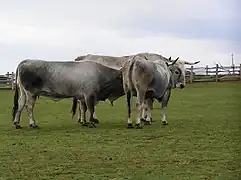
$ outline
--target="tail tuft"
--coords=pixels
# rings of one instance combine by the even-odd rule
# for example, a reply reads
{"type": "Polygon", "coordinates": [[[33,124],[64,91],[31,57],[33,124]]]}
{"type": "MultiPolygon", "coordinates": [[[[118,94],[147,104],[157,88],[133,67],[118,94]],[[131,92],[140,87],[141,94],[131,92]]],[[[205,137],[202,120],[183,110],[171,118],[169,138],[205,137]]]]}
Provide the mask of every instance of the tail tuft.
{"type": "Polygon", "coordinates": [[[14,100],[13,105],[14,103],[12,110],[12,120],[14,120],[18,109],[18,100],[19,94],[17,84],[16,82],[15,91],[14,100]]]}

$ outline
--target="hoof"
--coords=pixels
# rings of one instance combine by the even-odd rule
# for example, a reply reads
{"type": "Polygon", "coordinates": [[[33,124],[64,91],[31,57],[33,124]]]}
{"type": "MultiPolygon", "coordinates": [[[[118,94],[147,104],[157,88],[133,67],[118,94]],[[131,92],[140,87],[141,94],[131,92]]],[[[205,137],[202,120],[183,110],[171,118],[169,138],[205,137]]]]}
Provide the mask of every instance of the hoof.
{"type": "Polygon", "coordinates": [[[34,129],[39,128],[38,125],[34,124],[30,124],[29,127],[34,129]]]}
{"type": "Polygon", "coordinates": [[[81,122],[82,126],[88,127],[87,126],[90,124],[87,122],[81,122]]]}
{"type": "Polygon", "coordinates": [[[20,126],[18,122],[14,122],[13,124],[14,124],[16,129],[21,129],[23,127],[20,126]]]}
{"type": "Polygon", "coordinates": [[[162,121],[162,125],[168,125],[167,121],[162,121]]]}
{"type": "Polygon", "coordinates": [[[94,124],[99,124],[99,120],[94,118],[90,120],[92,121],[90,122],[96,123],[94,124]]]}
{"type": "Polygon", "coordinates": [[[89,123],[88,126],[90,128],[96,128],[96,127],[95,123],[91,122],[93,123],[89,123]]]}
{"type": "Polygon", "coordinates": [[[77,123],[82,124],[83,124],[83,121],[77,121],[77,123]]]}
{"type": "Polygon", "coordinates": [[[145,121],[144,124],[147,125],[151,125],[151,121],[145,121]]]}
{"type": "Polygon", "coordinates": [[[85,121],[78,120],[78,123],[83,125],[83,124],[87,122],[85,121]]]}
{"type": "Polygon", "coordinates": [[[22,127],[18,124],[16,124],[15,127],[17,129],[21,129],[22,127]]]}
{"type": "Polygon", "coordinates": [[[133,125],[130,123],[129,122],[127,128],[131,129],[132,127],[133,129],[133,125]]]}
{"type": "Polygon", "coordinates": [[[142,129],[142,127],[140,123],[136,124],[135,123],[135,128],[138,129],[142,129]]]}
{"type": "Polygon", "coordinates": [[[142,118],[139,120],[144,123],[146,122],[146,119],[142,118]]]}

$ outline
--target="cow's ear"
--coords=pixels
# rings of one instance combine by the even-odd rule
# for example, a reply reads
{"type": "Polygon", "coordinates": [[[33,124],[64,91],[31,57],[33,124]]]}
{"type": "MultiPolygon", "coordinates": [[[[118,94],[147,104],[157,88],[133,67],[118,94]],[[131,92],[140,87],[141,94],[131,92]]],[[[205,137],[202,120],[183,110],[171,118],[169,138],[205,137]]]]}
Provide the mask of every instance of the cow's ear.
{"type": "Polygon", "coordinates": [[[171,55],[168,60],[171,61],[171,55]]]}
{"type": "Polygon", "coordinates": [[[148,60],[146,56],[143,57],[147,60],[148,60]]]}

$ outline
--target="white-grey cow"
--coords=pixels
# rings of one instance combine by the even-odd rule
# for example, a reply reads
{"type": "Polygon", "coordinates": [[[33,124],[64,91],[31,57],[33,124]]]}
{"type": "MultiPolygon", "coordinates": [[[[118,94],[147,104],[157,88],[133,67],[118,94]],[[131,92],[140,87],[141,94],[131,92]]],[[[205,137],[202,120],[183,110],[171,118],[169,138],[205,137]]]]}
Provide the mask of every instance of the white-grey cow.
{"type": "Polygon", "coordinates": [[[142,114],[147,103],[148,107],[146,124],[151,124],[151,107],[154,99],[158,100],[161,104],[162,101],[162,121],[165,126],[167,124],[166,115],[166,110],[171,93],[171,88],[184,88],[184,75],[183,71],[178,65],[174,64],[177,62],[178,58],[170,65],[168,63],[161,60],[149,61],[145,59],[138,56],[134,56],[134,57],[124,63],[122,70],[123,80],[123,86],[126,96],[127,103],[128,107],[128,128],[133,128],[132,120],[131,115],[131,99],[134,93],[137,97],[137,108],[138,110],[136,122],[136,128],[141,128],[141,124],[142,114]]]}

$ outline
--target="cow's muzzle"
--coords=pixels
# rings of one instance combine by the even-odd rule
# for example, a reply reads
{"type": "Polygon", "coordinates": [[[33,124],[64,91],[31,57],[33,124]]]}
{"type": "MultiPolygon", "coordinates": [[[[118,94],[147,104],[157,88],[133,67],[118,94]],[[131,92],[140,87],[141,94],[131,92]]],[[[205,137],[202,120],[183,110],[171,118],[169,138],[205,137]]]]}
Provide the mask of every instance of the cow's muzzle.
{"type": "Polygon", "coordinates": [[[174,85],[176,89],[177,88],[178,88],[182,89],[186,86],[182,83],[178,83],[174,85]]]}

